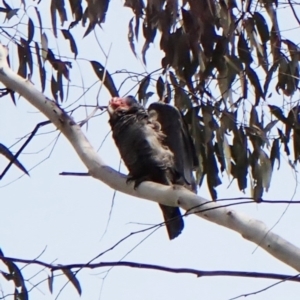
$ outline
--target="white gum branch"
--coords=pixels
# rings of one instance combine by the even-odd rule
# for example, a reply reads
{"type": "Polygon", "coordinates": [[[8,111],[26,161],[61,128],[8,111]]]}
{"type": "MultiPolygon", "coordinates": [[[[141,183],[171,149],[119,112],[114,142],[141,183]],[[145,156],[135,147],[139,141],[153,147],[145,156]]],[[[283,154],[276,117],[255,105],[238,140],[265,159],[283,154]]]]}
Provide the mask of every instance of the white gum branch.
{"type": "Polygon", "coordinates": [[[133,188],[133,184],[126,184],[126,176],[106,165],[93,148],[83,133],[80,126],[75,123],[73,119],[69,116],[53,101],[48,99],[39,91],[35,88],[31,82],[21,77],[11,70],[6,60],[7,54],[7,48],[0,44],[0,81],[8,88],[18,93],[23,97],[48,118],[64,135],[69,141],[88,170],[90,175],[106,184],[112,188],[127,194],[159,203],[171,206],[180,206],[189,213],[193,213],[200,217],[212,222],[228,228],[240,233],[242,237],[256,244],[279,260],[300,272],[300,249],[276,234],[270,231],[263,222],[251,218],[234,210],[223,207],[219,204],[200,197],[182,187],[176,186],[166,186],[150,182],[143,182],[136,191],[133,188]]]}

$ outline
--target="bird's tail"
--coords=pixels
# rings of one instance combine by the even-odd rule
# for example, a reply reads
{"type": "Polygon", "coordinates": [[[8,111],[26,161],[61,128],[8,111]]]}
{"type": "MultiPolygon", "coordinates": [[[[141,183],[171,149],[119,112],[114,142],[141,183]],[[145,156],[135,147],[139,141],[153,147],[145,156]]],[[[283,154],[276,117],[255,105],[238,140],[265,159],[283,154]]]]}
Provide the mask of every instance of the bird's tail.
{"type": "Polygon", "coordinates": [[[171,240],[175,238],[180,234],[184,227],[184,224],[182,216],[178,207],[174,207],[162,205],[160,203],[160,206],[162,210],[166,226],[169,238],[171,240]]]}

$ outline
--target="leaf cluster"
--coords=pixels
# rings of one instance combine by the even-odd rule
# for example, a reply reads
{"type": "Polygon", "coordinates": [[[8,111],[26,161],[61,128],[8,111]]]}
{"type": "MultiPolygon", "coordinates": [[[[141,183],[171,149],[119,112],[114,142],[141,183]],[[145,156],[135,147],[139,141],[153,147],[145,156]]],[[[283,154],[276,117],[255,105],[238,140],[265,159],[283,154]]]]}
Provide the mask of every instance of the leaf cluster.
{"type": "MultiPolygon", "coordinates": [[[[199,185],[206,178],[211,197],[217,199],[216,187],[221,184],[221,173],[225,171],[231,178],[236,179],[239,189],[245,192],[249,182],[253,198],[258,202],[262,197],[263,191],[269,189],[275,160],[280,160],[280,148],[282,144],[287,155],[290,155],[289,142],[293,136],[294,162],[298,161],[300,155],[298,105],[287,112],[287,117],[279,105],[270,105],[271,113],[276,119],[265,124],[265,112],[263,105],[272,95],[272,80],[276,78],[275,91],[286,97],[292,97],[298,89],[299,81],[299,48],[293,41],[282,38],[276,13],[281,6],[277,1],[262,0],[258,2],[235,0],[224,1],[208,0],[201,1],[187,0],[178,1],[152,0],[126,0],[124,6],[132,10],[133,16],[129,22],[128,31],[129,46],[136,56],[135,45],[141,35],[144,42],[142,55],[145,65],[147,51],[151,43],[158,39],[160,48],[164,54],[161,63],[162,71],[159,77],[154,78],[150,74],[143,77],[139,85],[137,94],[140,101],[145,104],[153,94],[151,87],[155,79],[156,93],[161,101],[174,104],[183,112],[195,145],[200,164],[197,173],[199,185]],[[214,81],[219,90],[219,94],[212,88],[214,81]],[[276,124],[281,126],[277,131],[272,129],[276,124]],[[280,128],[285,125],[285,132],[280,128]]],[[[17,44],[20,64],[18,72],[21,76],[26,77],[34,72],[33,68],[32,47],[33,43],[37,58],[42,90],[45,90],[45,61],[49,62],[56,74],[51,79],[51,88],[54,99],[64,101],[63,79],[69,81],[72,64],[59,58],[49,47],[46,34],[40,31],[41,43],[33,42],[36,31],[32,21],[29,17],[27,39],[21,37],[17,44]]],[[[72,33],[80,23],[84,26],[88,23],[84,36],[105,22],[106,15],[109,10],[109,1],[105,0],[95,1],[89,0],[84,3],[80,0],[69,0],[73,20],[66,29],[61,30],[62,35],[69,41],[71,51],[76,58],[78,54],[77,45],[72,33]]],[[[90,61],[92,68],[98,78],[114,97],[120,93],[114,82],[113,77],[99,61],[90,61]]],[[[50,9],[54,37],[58,35],[56,15],[59,16],[62,26],[68,21],[65,1],[52,0],[50,9]]],[[[0,10],[9,19],[15,11],[6,2],[0,10]]],[[[43,28],[42,19],[36,8],[40,28],[43,28]]]]}

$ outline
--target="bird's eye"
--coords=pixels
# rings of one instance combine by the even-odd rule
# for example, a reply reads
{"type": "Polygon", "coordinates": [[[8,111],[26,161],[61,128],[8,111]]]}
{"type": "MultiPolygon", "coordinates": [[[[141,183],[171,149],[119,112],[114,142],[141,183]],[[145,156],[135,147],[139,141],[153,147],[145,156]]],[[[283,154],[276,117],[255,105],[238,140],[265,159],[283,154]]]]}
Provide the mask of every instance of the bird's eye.
{"type": "Polygon", "coordinates": [[[130,104],[134,104],[137,103],[137,102],[134,96],[131,95],[126,97],[126,101],[130,106],[130,104]]]}

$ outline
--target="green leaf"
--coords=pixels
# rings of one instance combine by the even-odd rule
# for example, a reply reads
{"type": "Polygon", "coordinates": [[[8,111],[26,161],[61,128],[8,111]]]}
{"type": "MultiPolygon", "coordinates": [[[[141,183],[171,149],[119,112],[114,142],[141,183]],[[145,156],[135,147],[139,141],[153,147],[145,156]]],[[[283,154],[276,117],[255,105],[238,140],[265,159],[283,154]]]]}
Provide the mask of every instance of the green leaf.
{"type": "Polygon", "coordinates": [[[137,56],[136,54],[134,40],[133,23],[132,25],[133,21],[133,18],[131,18],[130,22],[129,20],[128,31],[128,39],[130,47],[135,57],[136,56],[137,56]]]}
{"type": "Polygon", "coordinates": [[[261,87],[259,79],[255,71],[249,66],[247,66],[245,71],[252,85],[254,86],[256,99],[255,105],[256,107],[259,103],[260,98],[263,98],[264,100],[264,95],[261,87]]]}
{"type": "Polygon", "coordinates": [[[176,88],[178,89],[175,89],[175,96],[174,98],[175,106],[181,110],[183,110],[191,108],[192,106],[191,100],[186,91],[180,88],[176,88]]]}
{"type": "Polygon", "coordinates": [[[229,89],[230,85],[228,84],[227,75],[227,71],[226,69],[222,72],[218,72],[217,76],[218,88],[219,88],[222,99],[227,100],[228,96],[229,89]]]}
{"type": "Polygon", "coordinates": [[[243,71],[243,65],[240,59],[234,55],[225,55],[224,57],[229,66],[238,74],[243,71]]]}
{"type": "Polygon", "coordinates": [[[161,76],[160,76],[157,81],[156,86],[156,90],[160,100],[162,100],[164,95],[165,85],[163,80],[161,76]]]}
{"type": "Polygon", "coordinates": [[[269,70],[267,74],[266,79],[264,85],[264,98],[265,98],[268,91],[269,85],[272,79],[273,74],[276,70],[278,66],[278,63],[274,63],[276,64],[273,64],[271,68],[269,70]]]}
{"type": "Polygon", "coordinates": [[[280,152],[279,143],[279,139],[277,138],[278,139],[274,139],[271,150],[270,158],[271,162],[272,168],[274,167],[274,163],[277,158],[278,164],[278,169],[277,167],[278,171],[280,167],[280,152]]]}
{"type": "Polygon", "coordinates": [[[17,43],[18,52],[19,64],[18,75],[22,76],[20,77],[26,78],[27,76],[27,56],[25,48],[22,45],[18,44],[17,43]]]}
{"type": "Polygon", "coordinates": [[[2,260],[7,267],[8,267],[10,275],[11,275],[13,280],[16,287],[21,287],[25,285],[24,280],[22,274],[20,270],[15,263],[12,262],[4,259],[2,259],[2,260]]]}
{"type": "Polygon", "coordinates": [[[224,133],[223,140],[223,148],[226,164],[226,170],[228,177],[230,177],[231,171],[231,149],[228,142],[226,135],[224,133]]]}
{"type": "Polygon", "coordinates": [[[74,52],[75,58],[75,60],[78,54],[78,52],[77,48],[76,43],[70,31],[68,30],[63,29],[61,30],[63,35],[65,39],[69,40],[70,43],[70,47],[73,54],[74,52]]]}
{"type": "Polygon", "coordinates": [[[57,81],[56,80],[52,74],[51,81],[51,89],[52,95],[56,102],[58,102],[58,97],[57,95],[59,90],[59,86],[57,81]]]}
{"type": "Polygon", "coordinates": [[[13,299],[18,300],[28,300],[28,294],[27,290],[25,286],[22,286],[21,288],[21,292],[19,292],[17,288],[15,288],[15,292],[14,294],[15,298],[13,299]]]}
{"type": "Polygon", "coordinates": [[[91,64],[95,73],[100,80],[103,81],[104,78],[104,82],[103,83],[110,93],[112,97],[118,97],[119,95],[119,94],[116,88],[113,80],[109,72],[108,73],[107,69],[105,73],[105,68],[103,65],[96,61],[90,61],[91,64]]]}
{"type": "Polygon", "coordinates": [[[248,45],[244,37],[244,35],[245,34],[241,33],[239,38],[238,45],[238,53],[241,60],[243,62],[247,65],[250,65],[253,61],[250,51],[248,47],[248,45]]]}
{"type": "Polygon", "coordinates": [[[260,127],[260,125],[257,112],[256,109],[255,105],[254,107],[253,105],[251,111],[250,116],[250,120],[249,122],[250,126],[256,125],[256,126],[260,127]]]}
{"type": "Polygon", "coordinates": [[[61,269],[62,271],[69,280],[73,285],[77,291],[80,296],[82,292],[80,284],[78,280],[75,276],[73,272],[69,269],[61,269]]]}
{"type": "Polygon", "coordinates": [[[30,44],[33,38],[34,34],[34,27],[35,29],[33,21],[29,18],[28,23],[28,36],[27,43],[30,44]]]}
{"type": "Polygon", "coordinates": [[[280,89],[285,93],[287,89],[288,82],[288,78],[290,73],[289,66],[289,61],[287,58],[282,55],[281,54],[281,58],[279,62],[278,79],[277,85],[276,86],[276,90],[278,94],[280,89]]]}
{"type": "Polygon", "coordinates": [[[28,171],[25,168],[20,162],[16,159],[15,158],[11,151],[4,145],[0,143],[0,154],[4,155],[9,161],[13,161],[13,164],[16,166],[26,174],[29,175],[28,171]]]}
{"type": "Polygon", "coordinates": [[[41,37],[42,53],[42,57],[44,62],[47,58],[48,54],[48,39],[45,33],[43,33],[41,37]]]}
{"type": "Polygon", "coordinates": [[[260,150],[260,154],[259,156],[261,169],[262,179],[262,185],[268,192],[268,188],[269,190],[272,174],[272,165],[270,160],[267,154],[261,149],[260,150]]]}
{"type": "Polygon", "coordinates": [[[261,51],[257,48],[257,54],[259,65],[262,66],[262,67],[266,73],[267,74],[268,74],[268,70],[269,66],[268,58],[267,47],[264,45],[263,45],[260,47],[261,51]]]}
{"type": "Polygon", "coordinates": [[[140,84],[138,91],[138,98],[141,103],[145,98],[145,97],[148,87],[150,83],[150,77],[149,75],[145,77],[144,77],[140,84]]]}
{"type": "Polygon", "coordinates": [[[35,47],[36,53],[38,64],[40,77],[42,92],[45,90],[46,76],[45,70],[43,65],[42,64],[42,60],[41,60],[39,44],[36,41],[35,43],[35,47]]]}
{"type": "Polygon", "coordinates": [[[50,276],[48,276],[48,284],[49,290],[52,295],[53,291],[53,284],[54,278],[53,273],[52,271],[50,276]]]}
{"type": "Polygon", "coordinates": [[[281,38],[279,32],[275,29],[274,25],[271,30],[270,39],[271,50],[273,57],[273,62],[276,63],[277,63],[281,56],[280,50],[281,48],[281,38]]]}
{"type": "Polygon", "coordinates": [[[266,125],[264,129],[263,128],[264,133],[267,133],[277,124],[278,120],[274,120],[272,121],[271,121],[266,125]]]}
{"type": "Polygon", "coordinates": [[[6,17],[9,21],[13,16],[17,15],[17,13],[19,9],[14,9],[10,10],[6,15],[6,17]]]}
{"type": "Polygon", "coordinates": [[[270,110],[271,112],[276,118],[284,123],[287,123],[287,119],[284,115],[282,109],[274,105],[269,105],[270,110]]]}
{"type": "Polygon", "coordinates": [[[53,33],[55,37],[56,39],[57,37],[57,29],[56,22],[57,24],[56,17],[56,2],[58,1],[54,0],[51,0],[50,13],[51,11],[51,18],[53,33]]]}
{"type": "Polygon", "coordinates": [[[255,21],[255,24],[258,30],[258,32],[260,36],[262,43],[265,44],[270,38],[270,34],[267,23],[265,19],[260,13],[256,12],[254,12],[253,17],[255,21]]]}

